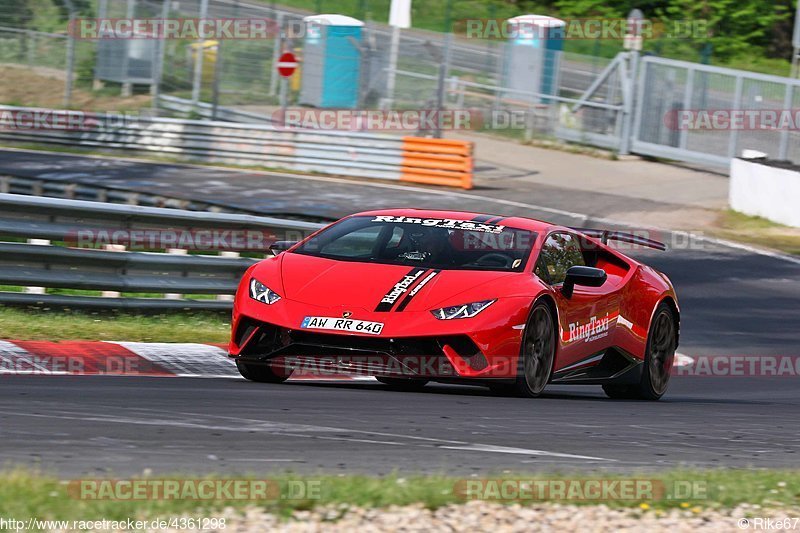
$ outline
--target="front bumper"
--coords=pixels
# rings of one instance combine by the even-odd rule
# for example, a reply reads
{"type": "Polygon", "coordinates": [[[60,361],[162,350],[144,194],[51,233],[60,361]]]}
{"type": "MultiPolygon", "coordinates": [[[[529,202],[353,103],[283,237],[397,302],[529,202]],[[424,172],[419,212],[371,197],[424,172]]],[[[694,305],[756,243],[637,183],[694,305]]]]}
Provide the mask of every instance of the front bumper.
{"type": "Polygon", "coordinates": [[[446,321],[437,320],[428,312],[379,313],[353,309],[353,318],[384,322],[382,335],[373,335],[301,329],[299,325],[304,316],[341,316],[342,309],[321,308],[284,299],[270,306],[238,297],[234,309],[230,355],[240,361],[284,366],[288,371],[300,371],[306,374],[346,373],[364,375],[434,379],[473,378],[511,379],[515,377],[523,329],[514,326],[525,323],[527,309],[519,299],[500,300],[484,316],[446,321]]]}

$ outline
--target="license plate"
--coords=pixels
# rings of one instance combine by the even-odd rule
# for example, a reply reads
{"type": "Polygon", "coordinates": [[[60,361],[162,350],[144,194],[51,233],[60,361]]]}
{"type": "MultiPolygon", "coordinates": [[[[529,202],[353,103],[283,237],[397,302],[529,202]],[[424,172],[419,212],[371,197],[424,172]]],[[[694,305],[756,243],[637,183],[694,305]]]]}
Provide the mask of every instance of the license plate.
{"type": "Polygon", "coordinates": [[[340,331],[377,335],[381,333],[384,323],[359,320],[328,317],[305,317],[300,326],[303,329],[314,329],[340,331]]]}

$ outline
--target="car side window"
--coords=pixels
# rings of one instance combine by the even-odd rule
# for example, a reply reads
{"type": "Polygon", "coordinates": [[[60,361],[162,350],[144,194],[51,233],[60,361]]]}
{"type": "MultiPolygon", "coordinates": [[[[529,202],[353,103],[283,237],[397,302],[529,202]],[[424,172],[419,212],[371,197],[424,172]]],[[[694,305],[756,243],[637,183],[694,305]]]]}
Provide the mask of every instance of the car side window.
{"type": "Polygon", "coordinates": [[[543,245],[534,273],[543,280],[551,285],[563,283],[568,269],[573,266],[585,266],[585,259],[579,242],[573,235],[566,233],[554,233],[549,236],[543,245]]]}

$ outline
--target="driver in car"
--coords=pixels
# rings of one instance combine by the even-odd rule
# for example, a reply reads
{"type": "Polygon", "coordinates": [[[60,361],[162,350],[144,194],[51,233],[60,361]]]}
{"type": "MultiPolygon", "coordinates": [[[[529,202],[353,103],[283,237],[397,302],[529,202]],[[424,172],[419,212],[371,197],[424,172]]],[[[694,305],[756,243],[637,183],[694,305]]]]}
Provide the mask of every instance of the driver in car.
{"type": "Polygon", "coordinates": [[[421,261],[428,261],[435,264],[446,264],[452,262],[452,248],[449,242],[449,230],[442,228],[417,228],[410,235],[410,239],[412,243],[411,250],[400,256],[406,259],[415,259],[421,261]]]}

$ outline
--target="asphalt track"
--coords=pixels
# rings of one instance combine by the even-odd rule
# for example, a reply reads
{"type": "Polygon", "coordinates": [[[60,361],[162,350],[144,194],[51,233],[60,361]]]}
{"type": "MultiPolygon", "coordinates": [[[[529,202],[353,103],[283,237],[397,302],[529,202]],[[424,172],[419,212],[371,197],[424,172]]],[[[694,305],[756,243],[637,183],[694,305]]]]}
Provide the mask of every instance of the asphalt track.
{"type": "Polygon", "coordinates": [[[101,474],[132,475],[150,467],[156,472],[256,472],[274,470],[382,473],[399,472],[434,472],[461,475],[540,470],[646,470],[678,466],[709,467],[797,467],[800,451],[797,379],[758,379],[676,378],[667,397],[662,402],[610,401],[596,388],[551,387],[545,396],[534,400],[494,397],[480,387],[432,386],[424,392],[393,392],[376,383],[313,384],[308,382],[262,385],[234,379],[200,379],[18,376],[0,378],[0,458],[14,463],[37,464],[66,476],[101,474]]]}
{"type": "Polygon", "coordinates": [[[266,215],[295,215],[337,219],[343,215],[370,208],[407,206],[484,211],[498,211],[502,214],[546,217],[572,223],[581,222],[583,218],[567,217],[565,213],[586,213],[592,216],[602,216],[606,213],[635,209],[640,211],[673,210],[674,205],[593,192],[582,193],[518,180],[526,173],[517,169],[499,169],[490,165],[475,164],[479,173],[497,176],[482,183],[479,189],[463,193],[439,187],[426,188],[364,180],[360,181],[266,172],[252,172],[203,166],[185,166],[126,159],[81,157],[72,154],[0,150],[0,173],[70,183],[77,183],[144,192],[167,197],[216,203],[266,215]],[[547,205],[550,209],[533,213],[530,204],[547,205]]]}
{"type": "MultiPolygon", "coordinates": [[[[800,391],[797,378],[676,378],[662,402],[609,401],[596,387],[551,387],[545,397],[534,400],[495,397],[479,388],[436,385],[421,393],[397,393],[373,383],[259,385],[237,380],[83,377],[4,376],[0,382],[0,461],[35,463],[67,475],[106,471],[136,473],[147,467],[161,471],[190,470],[259,471],[272,470],[388,472],[394,470],[468,474],[533,469],[626,470],[686,466],[797,467],[800,463],[800,391]]],[[[637,210],[675,209],[669,204],[560,189],[502,178],[469,192],[402,188],[393,185],[125,161],[0,151],[0,172],[67,180],[202,200],[213,199],[240,208],[267,214],[310,214],[332,218],[366,208],[411,205],[527,215],[573,225],[595,225],[618,205],[637,210]]],[[[636,253],[672,277],[682,304],[681,352],[691,355],[800,355],[800,264],[704,240],[663,253],[636,253]]]]}

